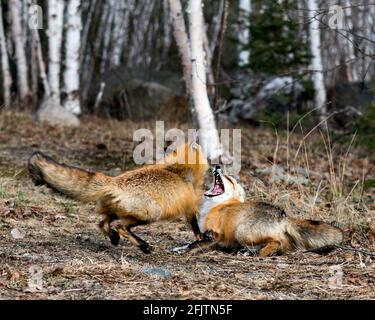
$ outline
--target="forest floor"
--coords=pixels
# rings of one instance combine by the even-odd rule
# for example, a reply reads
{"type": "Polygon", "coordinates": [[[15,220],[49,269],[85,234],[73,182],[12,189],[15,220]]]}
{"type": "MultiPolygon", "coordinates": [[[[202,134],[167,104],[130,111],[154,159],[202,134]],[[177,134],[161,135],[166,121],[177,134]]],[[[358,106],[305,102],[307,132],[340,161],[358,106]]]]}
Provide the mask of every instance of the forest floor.
{"type": "MultiPolygon", "coordinates": [[[[153,254],[146,255],[123,239],[116,248],[99,232],[97,225],[99,218],[93,214],[93,205],[83,205],[53,192],[45,187],[36,187],[31,183],[26,170],[26,162],[32,151],[42,150],[62,162],[114,174],[132,168],[133,130],[140,127],[153,128],[155,123],[137,123],[85,118],[80,128],[64,130],[34,123],[28,114],[1,112],[0,117],[0,299],[375,299],[375,258],[360,253],[339,249],[326,255],[319,255],[300,251],[277,257],[263,258],[215,251],[199,253],[195,255],[175,255],[170,250],[194,239],[185,221],[155,224],[136,228],[136,232],[154,246],[153,254]],[[33,283],[39,284],[39,291],[31,290],[33,283]]],[[[305,138],[299,133],[276,133],[272,130],[242,127],[242,170],[239,177],[246,189],[249,198],[268,200],[284,208],[289,215],[335,222],[344,229],[346,245],[375,252],[375,201],[374,189],[366,188],[365,180],[375,177],[371,171],[373,164],[361,151],[334,144],[327,133],[314,132],[305,138]]]]}

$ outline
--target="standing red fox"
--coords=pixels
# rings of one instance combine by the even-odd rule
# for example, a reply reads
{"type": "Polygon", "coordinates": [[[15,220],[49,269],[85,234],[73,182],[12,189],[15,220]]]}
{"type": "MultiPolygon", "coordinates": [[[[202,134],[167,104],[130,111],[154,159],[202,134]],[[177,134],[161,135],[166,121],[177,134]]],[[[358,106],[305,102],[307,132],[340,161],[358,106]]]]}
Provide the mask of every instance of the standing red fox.
{"type": "Polygon", "coordinates": [[[220,168],[216,167],[213,172],[214,178],[214,183],[211,189],[205,193],[205,198],[200,209],[198,223],[204,238],[182,248],[175,248],[179,252],[188,250],[198,247],[207,247],[214,246],[229,247],[248,246],[258,248],[260,256],[268,256],[282,253],[300,248],[313,250],[328,246],[339,245],[343,240],[343,233],[340,229],[321,221],[303,220],[286,216],[283,210],[271,204],[253,201],[245,201],[245,192],[239,183],[232,177],[223,175],[220,168]]]}
{"type": "Polygon", "coordinates": [[[97,172],[91,172],[59,163],[40,152],[35,153],[29,158],[28,167],[32,179],[36,185],[45,184],[53,189],[82,202],[97,202],[95,212],[103,216],[103,220],[98,224],[101,231],[111,239],[111,243],[118,246],[120,235],[139,247],[145,253],[150,253],[150,246],[131,231],[133,227],[146,224],[160,220],[170,220],[185,215],[198,239],[200,235],[196,217],[203,192],[203,186],[204,174],[208,167],[207,161],[199,145],[194,142],[182,146],[165,157],[164,162],[125,172],[119,176],[113,177],[97,172]],[[118,219],[122,223],[118,230],[111,229],[111,222],[118,219]]]}

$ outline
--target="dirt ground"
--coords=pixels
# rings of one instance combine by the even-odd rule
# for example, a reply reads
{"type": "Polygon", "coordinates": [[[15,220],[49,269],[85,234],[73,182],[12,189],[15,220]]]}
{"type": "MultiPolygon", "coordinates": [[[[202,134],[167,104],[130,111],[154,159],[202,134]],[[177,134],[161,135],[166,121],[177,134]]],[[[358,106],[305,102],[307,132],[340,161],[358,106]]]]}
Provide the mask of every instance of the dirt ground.
{"type": "MultiPolygon", "coordinates": [[[[115,174],[134,167],[131,158],[134,145],[132,141],[133,129],[140,127],[152,127],[153,123],[134,123],[86,118],[80,128],[64,130],[34,123],[29,115],[1,112],[0,117],[0,299],[375,299],[375,258],[356,252],[337,250],[323,256],[311,253],[295,252],[280,257],[260,258],[239,253],[233,254],[215,251],[199,253],[195,255],[178,255],[171,252],[172,248],[193,240],[193,235],[184,221],[151,225],[135,229],[136,233],[153,245],[153,254],[145,255],[124,240],[115,248],[97,229],[98,218],[93,213],[93,205],[83,205],[55,193],[44,187],[35,187],[27,176],[26,161],[32,151],[42,150],[62,162],[115,174]]],[[[363,181],[371,176],[371,161],[358,150],[349,150],[334,146],[327,150],[324,137],[317,134],[304,139],[302,135],[295,133],[291,136],[277,135],[271,130],[242,128],[243,143],[241,180],[250,198],[259,198],[281,205],[289,215],[334,221],[344,229],[346,245],[375,252],[375,221],[374,190],[364,188],[363,181]]]]}

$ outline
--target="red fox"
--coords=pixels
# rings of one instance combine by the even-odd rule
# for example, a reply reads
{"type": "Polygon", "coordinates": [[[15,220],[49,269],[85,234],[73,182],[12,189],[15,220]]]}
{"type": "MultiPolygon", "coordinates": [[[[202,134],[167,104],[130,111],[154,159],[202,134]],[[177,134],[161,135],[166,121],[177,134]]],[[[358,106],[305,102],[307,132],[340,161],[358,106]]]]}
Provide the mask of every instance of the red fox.
{"type": "Polygon", "coordinates": [[[186,246],[174,250],[178,252],[188,251],[196,247],[204,248],[216,246],[225,247],[251,247],[259,249],[259,256],[271,256],[300,248],[311,249],[317,249],[328,246],[339,245],[343,240],[343,232],[338,228],[320,221],[304,220],[288,217],[282,209],[269,203],[252,201],[245,201],[245,192],[239,183],[232,177],[223,174],[219,166],[213,170],[214,182],[212,188],[205,193],[205,198],[199,211],[198,223],[204,238],[186,246]]]}
{"type": "Polygon", "coordinates": [[[145,253],[149,253],[151,249],[147,243],[132,232],[131,228],[161,220],[170,220],[185,215],[191,225],[196,238],[200,239],[200,233],[196,218],[203,193],[204,174],[208,168],[208,164],[199,144],[193,142],[179,147],[164,158],[164,162],[159,162],[154,165],[149,165],[123,173],[119,176],[113,177],[97,172],[91,172],[59,163],[40,152],[33,153],[28,162],[29,174],[36,185],[45,184],[53,189],[82,202],[96,202],[95,212],[103,217],[99,224],[101,231],[110,238],[112,245],[118,245],[121,236],[127,239],[138,247],[145,253]],[[117,230],[111,229],[111,222],[120,219],[121,225],[117,230]]]}

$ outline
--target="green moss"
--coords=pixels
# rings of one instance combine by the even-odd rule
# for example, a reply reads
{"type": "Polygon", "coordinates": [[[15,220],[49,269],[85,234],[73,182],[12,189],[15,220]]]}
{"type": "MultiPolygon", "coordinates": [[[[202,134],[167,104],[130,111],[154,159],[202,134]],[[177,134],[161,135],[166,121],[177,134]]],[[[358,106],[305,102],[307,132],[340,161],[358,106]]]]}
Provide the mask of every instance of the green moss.
{"type": "Polygon", "coordinates": [[[74,215],[78,213],[78,208],[76,203],[72,201],[68,200],[62,204],[65,210],[65,213],[69,216],[70,216],[74,215]]]}

